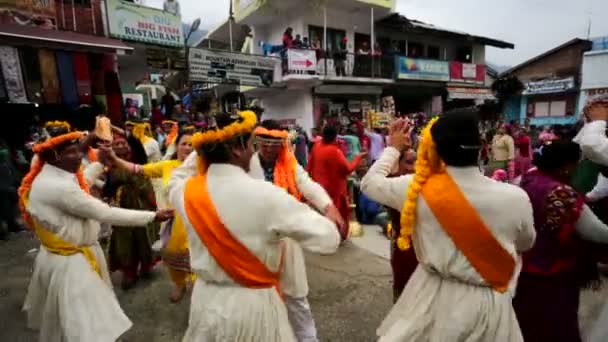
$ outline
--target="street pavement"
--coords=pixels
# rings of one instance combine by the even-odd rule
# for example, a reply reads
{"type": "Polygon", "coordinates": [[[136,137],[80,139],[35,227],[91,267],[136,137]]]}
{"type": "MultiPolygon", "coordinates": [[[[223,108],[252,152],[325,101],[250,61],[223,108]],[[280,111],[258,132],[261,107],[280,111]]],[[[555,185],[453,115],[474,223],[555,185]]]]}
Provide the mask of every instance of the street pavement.
{"type": "MultiPolygon", "coordinates": [[[[388,241],[376,226],[364,226],[364,235],[345,243],[334,256],[307,255],[308,272],[310,289],[309,300],[316,320],[320,342],[358,342],[375,341],[375,331],[392,304],[391,275],[390,271],[388,241]]],[[[140,282],[134,289],[126,292],[117,287],[116,292],[123,309],[133,322],[133,328],[122,338],[123,342],[167,342],[180,341],[187,326],[189,303],[188,299],[178,304],[171,304],[168,299],[171,289],[171,282],[161,264],[155,270],[153,279],[140,282]]],[[[21,310],[35,254],[28,251],[38,247],[38,243],[28,233],[12,234],[9,242],[0,241],[0,322],[0,341],[23,342],[38,342],[37,334],[26,328],[26,316],[21,310]]],[[[581,297],[581,325],[584,335],[597,316],[608,294],[606,287],[598,292],[584,291],[581,297]]],[[[116,284],[120,280],[115,273],[116,284]]]]}

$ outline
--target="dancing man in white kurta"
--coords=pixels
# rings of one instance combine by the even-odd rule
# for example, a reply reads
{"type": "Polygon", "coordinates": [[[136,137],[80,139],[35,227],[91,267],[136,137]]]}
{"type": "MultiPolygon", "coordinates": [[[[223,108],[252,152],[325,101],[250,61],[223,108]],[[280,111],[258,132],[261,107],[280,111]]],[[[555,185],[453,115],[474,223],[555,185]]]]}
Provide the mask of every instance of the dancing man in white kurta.
{"type": "Polygon", "coordinates": [[[400,237],[397,241],[400,249],[408,249],[413,242],[419,265],[396,303],[377,331],[381,341],[423,342],[495,341],[518,342],[523,340],[512,305],[512,300],[521,264],[518,254],[530,248],[535,238],[531,204],[525,192],[514,186],[494,181],[480,174],[477,163],[481,143],[475,113],[464,111],[445,113],[437,120],[433,120],[423,132],[414,174],[393,178],[386,178],[401,154],[410,144],[408,122],[399,120],[391,128],[390,145],[362,180],[362,191],[372,199],[402,212],[400,237]]]}
{"type": "Polygon", "coordinates": [[[33,147],[38,157],[29,173],[25,176],[19,191],[22,209],[27,223],[35,232],[41,243],[41,247],[37,256],[24,307],[28,315],[28,327],[40,330],[40,341],[51,342],[109,342],[117,339],[130,328],[131,323],[121,309],[112,288],[103,252],[97,241],[100,229],[100,222],[123,226],[144,226],[152,221],[169,219],[172,215],[171,211],[152,212],[128,210],[113,208],[88,194],[88,185],[96,179],[104,169],[100,163],[92,163],[84,175],[81,168],[82,156],[79,144],[82,133],[76,132],[69,133],[61,128],[54,132],[50,128],[49,133],[55,137],[33,147]]]}
{"type": "MultiPolygon", "coordinates": [[[[256,144],[260,150],[252,156],[249,174],[254,178],[270,182],[284,189],[298,200],[304,200],[339,226],[344,224],[341,215],[322,186],[312,180],[304,169],[298,163],[295,156],[289,147],[289,132],[281,128],[280,124],[273,120],[265,120],[255,131],[256,144]]],[[[284,266],[281,277],[281,287],[283,291],[290,322],[299,342],[317,342],[317,335],[315,324],[307,297],[308,293],[308,286],[304,256],[301,247],[293,240],[286,237],[283,241],[285,248],[284,266]]]]}
{"type": "Polygon", "coordinates": [[[197,276],[192,295],[189,326],[183,341],[235,341],[285,342],[296,341],[281,296],[280,279],[281,261],[284,253],[280,240],[289,236],[305,249],[319,253],[332,253],[337,250],[340,239],[333,223],[279,188],[267,182],[252,178],[247,174],[253,153],[253,132],[257,119],[253,112],[243,112],[235,116],[220,114],[216,116],[216,125],[193,137],[192,144],[198,154],[194,153],[174,173],[169,185],[169,199],[182,217],[188,230],[192,270],[197,276]]]}

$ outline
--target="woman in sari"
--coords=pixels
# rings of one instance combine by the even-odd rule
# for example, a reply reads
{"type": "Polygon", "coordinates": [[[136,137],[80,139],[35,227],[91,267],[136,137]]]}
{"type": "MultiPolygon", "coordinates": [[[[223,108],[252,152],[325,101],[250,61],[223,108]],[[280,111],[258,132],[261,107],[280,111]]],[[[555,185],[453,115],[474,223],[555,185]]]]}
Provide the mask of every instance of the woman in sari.
{"type": "Polygon", "coordinates": [[[608,243],[608,227],[601,222],[584,202],[584,197],[573,189],[569,184],[569,180],[580,159],[581,154],[578,144],[568,141],[548,141],[539,149],[534,158],[535,169],[525,174],[521,180],[521,186],[529,195],[533,208],[537,238],[534,247],[523,255],[523,265],[515,297],[513,303],[525,342],[574,342],[581,341],[578,323],[579,293],[582,288],[594,287],[599,280],[597,265],[598,257],[596,243],[608,243]]]}
{"type": "MultiPolygon", "coordinates": [[[[157,224],[151,224],[145,229],[136,229],[112,226],[108,255],[110,271],[120,270],[123,274],[121,285],[124,290],[132,288],[140,277],[147,277],[155,262],[151,248],[151,244],[157,234],[157,224]]],[[[130,172],[115,167],[109,171],[104,190],[104,197],[109,198],[112,204],[124,209],[155,210],[154,192],[151,184],[148,179],[140,175],[135,175],[130,172]]],[[[146,164],[147,160],[145,151],[139,140],[132,136],[127,137],[115,133],[112,148],[119,158],[138,164],[146,164]]]]}
{"type": "MultiPolygon", "coordinates": [[[[172,220],[167,222],[163,227],[161,231],[161,239],[163,243],[162,257],[164,263],[167,267],[171,278],[175,285],[175,289],[169,298],[173,302],[179,302],[187,292],[187,288],[192,279],[192,275],[190,267],[187,233],[181,218],[177,216],[172,220]]],[[[182,132],[176,138],[176,151],[171,158],[172,159],[143,165],[134,163],[120,158],[117,153],[110,150],[103,150],[109,163],[113,166],[132,175],[145,177],[149,179],[161,179],[163,186],[160,196],[163,200],[164,205],[168,205],[166,187],[169,180],[175,168],[179,167],[186,158],[192,151],[191,140],[192,134],[182,132]]]]}

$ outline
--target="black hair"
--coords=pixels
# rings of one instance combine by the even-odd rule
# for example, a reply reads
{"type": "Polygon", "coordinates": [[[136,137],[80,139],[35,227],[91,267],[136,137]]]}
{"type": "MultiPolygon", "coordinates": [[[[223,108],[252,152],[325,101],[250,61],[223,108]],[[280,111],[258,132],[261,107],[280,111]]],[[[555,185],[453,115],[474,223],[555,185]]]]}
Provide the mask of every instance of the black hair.
{"type": "Polygon", "coordinates": [[[131,135],[125,138],[127,142],[130,147],[131,151],[131,162],[136,164],[143,165],[148,163],[148,158],[143,145],[140,140],[131,135]]]}
{"type": "Polygon", "coordinates": [[[172,160],[176,160],[178,156],[178,151],[180,140],[186,135],[192,135],[194,134],[192,131],[183,129],[179,131],[175,141],[175,148],[176,148],[175,152],[171,157],[172,160]]]}
{"type": "Polygon", "coordinates": [[[580,159],[582,154],[578,144],[569,140],[553,140],[555,141],[550,141],[542,145],[534,154],[533,163],[539,170],[549,172],[554,172],[558,169],[567,165],[576,164],[580,159]]]}
{"type": "MultiPolygon", "coordinates": [[[[230,162],[232,148],[238,146],[243,147],[250,138],[252,133],[248,133],[233,138],[223,143],[205,145],[201,146],[199,151],[205,158],[209,164],[217,164],[230,162]]],[[[221,129],[233,123],[234,122],[242,119],[227,113],[219,113],[215,115],[215,123],[218,129],[221,129]]],[[[208,129],[214,129],[213,127],[208,129]]]]}
{"type": "Polygon", "coordinates": [[[431,130],[431,134],[435,142],[438,154],[446,165],[458,167],[474,166],[478,164],[479,154],[482,143],[479,128],[479,116],[477,110],[472,108],[456,109],[443,114],[434,125],[431,130]]]}
{"type": "Polygon", "coordinates": [[[322,134],[322,138],[325,143],[330,143],[335,141],[337,137],[338,133],[337,129],[335,126],[331,125],[327,125],[327,126],[323,128],[322,134]]]}
{"type": "Polygon", "coordinates": [[[260,126],[268,130],[285,130],[285,128],[281,126],[281,125],[278,121],[269,119],[270,120],[265,120],[261,122],[260,126]]]}

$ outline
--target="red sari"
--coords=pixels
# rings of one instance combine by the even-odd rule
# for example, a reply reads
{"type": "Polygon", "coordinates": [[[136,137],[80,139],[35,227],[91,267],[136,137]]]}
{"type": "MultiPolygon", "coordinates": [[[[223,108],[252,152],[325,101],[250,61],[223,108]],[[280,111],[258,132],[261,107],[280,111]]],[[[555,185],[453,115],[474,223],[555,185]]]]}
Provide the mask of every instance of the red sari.
{"type": "Polygon", "coordinates": [[[312,179],[319,184],[325,189],[342,216],[346,224],[340,233],[342,240],[346,239],[348,235],[348,221],[350,214],[347,183],[349,175],[358,167],[362,160],[362,156],[357,156],[353,161],[349,162],[342,151],[336,143],[327,143],[320,141],[316,143],[311,151],[307,166],[307,170],[310,174],[312,179]]]}

